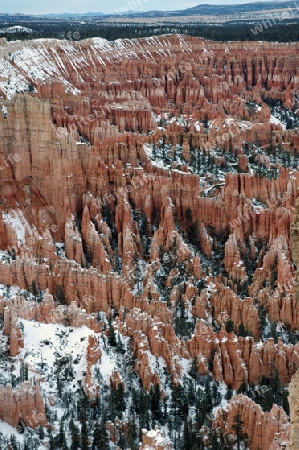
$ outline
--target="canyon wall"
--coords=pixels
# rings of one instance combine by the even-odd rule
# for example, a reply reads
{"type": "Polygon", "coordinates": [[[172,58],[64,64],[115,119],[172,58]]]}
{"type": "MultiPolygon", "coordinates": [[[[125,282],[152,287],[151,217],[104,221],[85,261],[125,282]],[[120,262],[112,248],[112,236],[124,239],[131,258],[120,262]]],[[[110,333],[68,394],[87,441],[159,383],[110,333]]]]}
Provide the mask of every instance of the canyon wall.
{"type": "MultiPolygon", "coordinates": [[[[270,105],[275,102],[296,121],[299,78],[299,44],[282,44],[262,42],[212,42],[181,35],[170,35],[144,39],[108,41],[97,38],[79,42],[43,40],[22,43],[2,41],[0,49],[0,211],[0,283],[28,292],[0,295],[0,312],[11,358],[19,358],[27,344],[18,319],[78,328],[85,326],[106,340],[113,331],[125,342],[130,342],[129,350],[134,357],[133,370],[147,392],[157,383],[164,395],[167,388],[160,361],[172,386],[178,386],[194,365],[198,377],[211,377],[236,391],[243,385],[260,385],[263,376],[270,380],[276,373],[282,385],[287,386],[299,367],[297,280],[298,172],[299,134],[295,125],[287,128],[270,105]],[[35,89],[28,91],[29,82],[35,89]]],[[[288,440],[289,428],[286,413],[275,404],[268,413],[247,396],[234,396],[226,409],[219,409],[214,424],[228,434],[233,433],[233,417],[240,413],[253,450],[278,450],[288,440]]],[[[11,412],[0,416],[15,427],[22,416],[29,423],[35,411],[42,412],[43,379],[25,398],[26,385],[14,390],[1,384],[3,398],[8,398],[11,412]]],[[[95,402],[102,391],[95,374],[106,354],[94,337],[86,339],[86,369],[83,381],[84,393],[95,402]]],[[[141,448],[171,449],[173,445],[156,430],[143,431],[141,448]]],[[[295,375],[290,388],[291,419],[290,446],[296,443],[295,375]]],[[[115,370],[109,380],[117,388],[123,379],[115,370]]]]}

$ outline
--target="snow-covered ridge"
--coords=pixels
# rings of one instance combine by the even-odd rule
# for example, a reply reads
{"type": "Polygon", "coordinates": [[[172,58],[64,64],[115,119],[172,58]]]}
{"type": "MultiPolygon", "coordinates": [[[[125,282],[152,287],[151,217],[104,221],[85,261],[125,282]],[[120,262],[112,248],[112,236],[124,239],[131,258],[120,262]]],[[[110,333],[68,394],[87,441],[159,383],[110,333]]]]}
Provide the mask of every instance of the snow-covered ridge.
{"type": "MultiPolygon", "coordinates": [[[[110,41],[97,37],[79,41],[73,41],[53,39],[38,39],[30,41],[14,41],[8,42],[4,39],[1,40],[0,51],[0,93],[9,99],[18,92],[33,91],[32,83],[46,83],[55,80],[62,82],[65,87],[78,94],[78,86],[83,82],[98,81],[102,69],[109,65],[116,65],[121,62],[137,62],[141,60],[147,61],[153,64],[161,63],[161,59],[165,60],[170,57],[178,57],[181,61],[182,55],[201,54],[203,58],[207,58],[208,50],[234,50],[235,44],[227,43],[225,47],[220,43],[182,35],[165,35],[144,38],[126,39],[118,39],[114,41],[110,41]]],[[[266,43],[262,51],[267,52],[267,46],[271,48],[274,43],[266,43]]],[[[299,47],[298,42],[294,47],[294,52],[299,53],[299,47]]],[[[246,43],[239,43],[240,47],[246,47],[246,43]]]]}
{"type": "MultiPolygon", "coordinates": [[[[53,39],[39,39],[31,41],[19,41],[5,42],[0,48],[0,88],[8,99],[17,93],[27,91],[30,82],[45,83],[55,80],[61,81],[67,89],[76,90],[74,84],[98,79],[98,68],[123,61],[136,61],[144,59],[155,63],[157,58],[170,56],[173,43],[169,35],[140,39],[121,39],[111,42],[101,38],[93,38],[78,42],[53,39]]],[[[192,52],[188,39],[178,35],[175,39],[182,52],[192,52]]]]}
{"type": "Polygon", "coordinates": [[[11,34],[18,33],[27,33],[29,34],[33,32],[33,30],[29,28],[18,25],[10,27],[9,27],[2,29],[0,29],[0,34],[11,33],[11,34]]]}

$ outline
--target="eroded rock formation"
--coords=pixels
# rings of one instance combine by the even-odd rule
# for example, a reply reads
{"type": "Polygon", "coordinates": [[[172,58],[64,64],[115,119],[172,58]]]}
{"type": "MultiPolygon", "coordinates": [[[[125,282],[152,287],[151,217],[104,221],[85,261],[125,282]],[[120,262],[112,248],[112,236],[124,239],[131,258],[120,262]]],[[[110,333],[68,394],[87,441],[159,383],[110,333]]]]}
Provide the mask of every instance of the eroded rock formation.
{"type": "MultiPolygon", "coordinates": [[[[0,56],[10,54],[9,58],[0,60],[0,91],[6,114],[0,114],[0,217],[0,283],[30,292],[30,300],[21,295],[0,296],[0,311],[11,356],[16,357],[24,344],[18,318],[79,328],[85,324],[106,342],[113,332],[134,358],[132,366],[146,391],[157,385],[163,394],[167,389],[159,364],[169,376],[169,382],[176,386],[189,374],[192,361],[200,377],[210,375],[236,390],[243,384],[259,384],[263,375],[270,379],[276,370],[282,385],[287,385],[299,366],[299,345],[294,334],[299,324],[297,269],[299,265],[297,242],[298,213],[297,172],[299,144],[298,128],[287,129],[272,113],[271,102],[279,101],[289,114],[296,115],[297,102],[299,45],[258,42],[211,42],[196,38],[169,35],[147,39],[108,41],[95,38],[80,42],[44,41],[1,43],[0,56]],[[278,335],[277,324],[282,324],[285,335],[278,335]],[[35,87],[34,94],[27,91],[29,81],[35,87]],[[7,64],[15,81],[10,83],[7,64]]],[[[226,410],[219,410],[214,425],[231,434],[234,415],[240,414],[248,433],[252,449],[275,450],[288,439],[288,421],[283,410],[274,405],[268,414],[246,396],[234,396],[226,410]]],[[[101,366],[101,356],[108,358],[93,335],[86,342],[87,366],[83,381],[85,393],[95,403],[101,389],[94,370],[101,366]]],[[[18,391],[2,386],[2,391],[11,404],[11,413],[1,417],[15,427],[23,407],[19,405],[25,386],[18,391]]],[[[156,430],[142,433],[141,449],[172,449],[171,443],[156,430]]],[[[32,421],[34,410],[43,412],[38,385],[29,400],[31,411],[22,413],[32,421]]],[[[127,425],[118,419],[107,424],[113,442],[122,433],[127,434],[127,425]]],[[[107,379],[114,388],[125,382],[115,367],[107,379]]],[[[296,412],[293,407],[291,421],[295,423],[296,412]]],[[[291,446],[296,438],[295,430],[291,434],[291,446]]]]}
{"type": "Polygon", "coordinates": [[[0,396],[1,400],[0,405],[0,418],[14,427],[18,425],[20,421],[23,421],[25,425],[34,428],[40,426],[38,425],[46,426],[47,424],[43,400],[39,385],[32,386],[30,382],[23,382],[18,390],[14,390],[9,386],[0,386],[0,396]]]}
{"type": "Polygon", "coordinates": [[[276,405],[268,412],[264,413],[259,405],[244,395],[238,395],[232,399],[224,410],[220,409],[218,410],[215,422],[215,426],[219,426],[228,433],[234,434],[234,425],[237,414],[244,425],[243,432],[246,432],[249,445],[251,450],[266,449],[271,449],[271,450],[284,448],[285,443],[288,442],[290,429],[288,418],[284,410],[276,405]]]}

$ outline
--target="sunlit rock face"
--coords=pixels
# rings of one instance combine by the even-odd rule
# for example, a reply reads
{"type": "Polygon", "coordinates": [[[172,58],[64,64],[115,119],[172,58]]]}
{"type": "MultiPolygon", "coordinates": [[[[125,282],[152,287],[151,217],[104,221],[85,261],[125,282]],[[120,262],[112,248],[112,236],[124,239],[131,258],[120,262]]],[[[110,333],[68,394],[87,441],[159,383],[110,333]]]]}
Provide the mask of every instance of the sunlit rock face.
{"type": "MultiPolygon", "coordinates": [[[[202,379],[208,375],[235,390],[244,385],[259,385],[263,376],[270,378],[275,370],[282,385],[287,386],[299,366],[299,344],[294,333],[299,324],[296,275],[297,256],[299,135],[297,128],[297,92],[299,85],[299,44],[252,42],[217,43],[179,35],[168,35],[145,39],[108,41],[96,38],[80,42],[41,40],[29,42],[0,42],[0,283],[21,289],[0,296],[0,315],[3,320],[7,350],[12,358],[23,358],[30,339],[20,324],[20,320],[75,329],[89,329],[88,339],[82,339],[85,359],[80,370],[83,388],[90,401],[96,402],[103,391],[103,384],[127,387],[126,372],[109,365],[110,373],[103,371],[107,360],[105,345],[111,343],[111,329],[127,344],[126,352],[132,356],[130,370],[148,392],[157,383],[164,395],[170,386],[177,386],[193,370],[202,379]],[[106,375],[97,380],[97,371],[106,375]]],[[[278,450],[288,440],[289,425],[286,413],[275,404],[268,413],[246,396],[234,396],[225,408],[220,408],[212,425],[234,435],[233,421],[236,414],[240,414],[249,437],[251,449],[278,450]]],[[[37,425],[47,426],[43,411],[44,374],[28,363],[41,381],[37,386],[0,387],[0,394],[10,407],[6,414],[0,409],[0,418],[14,426],[18,424],[26,394],[29,424],[34,410],[41,412],[37,425]]],[[[171,440],[157,429],[141,432],[140,449],[172,449],[171,440]]],[[[296,448],[296,375],[290,387],[291,425],[290,449],[296,448]]],[[[115,430],[109,422],[110,435],[115,440],[115,430]]],[[[118,421],[119,429],[126,430],[127,424],[118,421]]],[[[115,358],[124,362],[124,352],[115,358]]]]}

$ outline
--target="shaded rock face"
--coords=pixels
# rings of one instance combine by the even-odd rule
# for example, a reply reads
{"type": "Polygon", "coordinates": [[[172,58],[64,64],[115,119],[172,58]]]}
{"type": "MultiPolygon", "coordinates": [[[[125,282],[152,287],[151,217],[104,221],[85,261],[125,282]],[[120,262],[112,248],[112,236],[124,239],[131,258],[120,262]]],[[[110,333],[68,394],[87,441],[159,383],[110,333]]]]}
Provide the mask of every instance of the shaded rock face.
{"type": "MultiPolygon", "coordinates": [[[[3,319],[11,356],[16,357],[25,343],[17,318],[49,324],[56,323],[76,328],[86,326],[105,339],[110,337],[104,317],[110,319],[112,329],[128,342],[134,359],[132,367],[146,391],[157,384],[163,393],[168,386],[156,366],[160,360],[173,386],[179,385],[193,359],[198,376],[211,376],[236,390],[243,384],[259,384],[263,375],[270,378],[275,369],[282,384],[287,385],[299,366],[299,343],[270,334],[268,323],[283,323],[290,336],[299,327],[299,313],[294,262],[299,267],[296,242],[298,215],[296,153],[299,148],[299,132],[273,122],[268,104],[278,100],[289,108],[297,107],[296,92],[299,85],[299,45],[239,42],[225,44],[180,36],[162,36],[149,39],[111,42],[95,38],[82,42],[42,41],[23,43],[4,43],[0,51],[14,55],[13,61],[8,61],[19,91],[25,90],[29,81],[34,84],[36,93],[16,93],[3,74],[0,79],[0,89],[7,116],[0,114],[0,247],[0,283],[33,292],[33,286],[44,294],[40,302],[17,295],[0,297],[0,315],[3,319]]],[[[236,396],[214,423],[226,432],[232,433],[233,417],[240,413],[253,449],[273,450],[289,437],[287,418],[283,410],[274,405],[270,413],[264,413],[259,406],[245,396],[236,396]]],[[[101,389],[95,378],[94,368],[105,354],[91,335],[86,342],[86,371],[83,381],[84,391],[90,400],[96,401],[101,389]]],[[[16,427],[15,416],[20,418],[22,394],[0,385],[0,392],[12,407],[1,418],[16,427]]],[[[155,430],[142,433],[141,448],[172,449],[171,444],[155,430]]],[[[37,387],[27,402],[31,408],[26,417],[31,418],[34,410],[43,411],[37,387]]],[[[110,386],[127,388],[122,376],[115,370],[109,378],[110,386]]]]}

